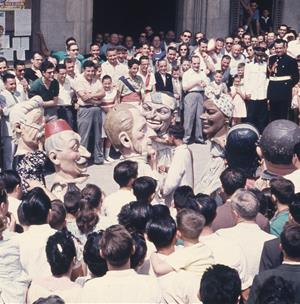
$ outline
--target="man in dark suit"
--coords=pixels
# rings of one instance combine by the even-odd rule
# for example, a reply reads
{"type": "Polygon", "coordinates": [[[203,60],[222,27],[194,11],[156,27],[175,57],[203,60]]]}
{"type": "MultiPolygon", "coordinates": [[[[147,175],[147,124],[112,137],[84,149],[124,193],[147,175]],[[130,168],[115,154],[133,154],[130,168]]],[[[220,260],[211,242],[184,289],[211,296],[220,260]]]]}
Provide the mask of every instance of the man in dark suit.
{"type": "Polygon", "coordinates": [[[263,284],[272,276],[279,276],[286,280],[293,289],[295,297],[295,303],[299,303],[300,299],[300,224],[288,224],[285,228],[280,237],[280,240],[283,253],[283,261],[281,265],[276,268],[265,271],[255,276],[247,304],[257,303],[257,299],[261,291],[263,284]]]}
{"type": "Polygon", "coordinates": [[[164,59],[162,59],[157,62],[158,67],[158,72],[155,73],[156,87],[156,91],[162,91],[169,92],[173,94],[173,89],[172,78],[171,74],[167,73],[167,61],[164,59]]]}
{"type": "Polygon", "coordinates": [[[267,96],[269,100],[270,104],[270,115],[271,121],[278,119],[287,119],[288,114],[288,110],[290,109],[292,97],[292,88],[298,83],[299,79],[299,74],[298,70],[297,61],[293,58],[285,53],[286,45],[286,41],[282,39],[275,39],[275,49],[276,55],[270,57],[268,65],[268,69],[269,83],[267,92],[267,96]]]}
{"type": "MultiPolygon", "coordinates": [[[[266,270],[275,268],[281,265],[283,258],[283,254],[280,245],[280,238],[277,238],[272,240],[265,242],[262,253],[260,262],[259,271],[260,273],[266,270]]],[[[289,222],[292,223],[300,225],[300,195],[295,194],[295,198],[294,201],[290,204],[289,209],[289,222]]]]}

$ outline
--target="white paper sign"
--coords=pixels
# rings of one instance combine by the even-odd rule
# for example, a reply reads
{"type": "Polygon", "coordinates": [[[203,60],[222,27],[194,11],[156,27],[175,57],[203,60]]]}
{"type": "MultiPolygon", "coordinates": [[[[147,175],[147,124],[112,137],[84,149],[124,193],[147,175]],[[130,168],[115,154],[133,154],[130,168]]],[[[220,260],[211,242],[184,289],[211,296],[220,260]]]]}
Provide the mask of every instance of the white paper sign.
{"type": "Polygon", "coordinates": [[[1,11],[0,12],[0,26],[3,27],[3,33],[1,30],[0,33],[1,35],[1,31],[3,35],[5,32],[5,12],[1,11]]]}
{"type": "Polygon", "coordinates": [[[18,49],[20,50],[16,50],[16,55],[18,60],[25,60],[25,50],[23,49],[18,49]]]}
{"type": "Polygon", "coordinates": [[[24,37],[20,38],[20,49],[25,50],[29,50],[30,46],[29,45],[29,37],[24,37]]]}
{"type": "Polygon", "coordinates": [[[13,56],[13,50],[11,49],[2,49],[4,50],[0,50],[0,56],[2,56],[6,58],[6,60],[11,61],[15,60],[14,59],[13,56]]]}
{"type": "Polygon", "coordinates": [[[14,21],[14,35],[17,36],[30,36],[31,34],[31,9],[23,9],[19,10],[15,10],[14,21]]]}
{"type": "Polygon", "coordinates": [[[19,37],[13,37],[12,40],[13,49],[16,50],[21,48],[21,38],[19,37]]]}
{"type": "Polygon", "coordinates": [[[6,49],[10,48],[10,39],[9,35],[3,35],[1,36],[0,37],[0,49],[6,49]]]}

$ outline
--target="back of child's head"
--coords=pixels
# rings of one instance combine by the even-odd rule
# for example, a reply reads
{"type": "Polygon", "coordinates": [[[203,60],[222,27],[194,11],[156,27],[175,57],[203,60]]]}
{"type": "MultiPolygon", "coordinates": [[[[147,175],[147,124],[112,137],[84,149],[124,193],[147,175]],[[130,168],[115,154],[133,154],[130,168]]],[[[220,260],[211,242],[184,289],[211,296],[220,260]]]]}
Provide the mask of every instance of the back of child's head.
{"type": "Polygon", "coordinates": [[[184,130],[183,126],[180,125],[182,124],[177,123],[173,125],[170,125],[169,130],[168,128],[168,132],[169,136],[173,136],[176,139],[182,140],[184,137],[184,130]]]}
{"type": "Polygon", "coordinates": [[[152,206],[152,219],[155,220],[163,218],[170,216],[170,210],[168,206],[161,204],[157,204],[152,206]]]}
{"type": "Polygon", "coordinates": [[[51,203],[51,215],[49,223],[52,228],[57,230],[61,230],[64,228],[65,224],[66,214],[66,210],[64,204],[59,200],[53,200],[51,203]]]}
{"type": "Polygon", "coordinates": [[[136,269],[141,266],[144,262],[147,252],[147,247],[145,239],[143,234],[134,232],[130,234],[133,240],[134,248],[135,249],[133,254],[131,255],[130,260],[130,265],[132,269],[136,269]]]}
{"type": "Polygon", "coordinates": [[[13,170],[5,170],[3,173],[3,178],[6,192],[9,194],[14,192],[16,188],[16,187],[21,185],[21,179],[17,171],[13,170]]]}
{"type": "Polygon", "coordinates": [[[68,189],[64,196],[64,203],[66,210],[66,212],[74,216],[76,216],[76,215],[79,210],[80,205],[79,204],[81,198],[81,194],[80,189],[76,187],[77,188],[68,189]]]}
{"type": "Polygon", "coordinates": [[[145,231],[146,225],[149,220],[152,219],[152,205],[135,201],[130,203],[123,206],[118,216],[118,218],[119,224],[124,226],[127,230],[131,232],[135,232],[144,233],[145,231]]]}
{"type": "Polygon", "coordinates": [[[88,235],[87,240],[84,247],[83,255],[83,259],[87,266],[90,272],[96,277],[100,277],[106,274],[107,270],[107,265],[105,260],[100,254],[100,244],[104,231],[101,230],[97,232],[93,232],[88,235]]]}
{"type": "Polygon", "coordinates": [[[88,184],[82,189],[81,194],[82,199],[86,200],[88,206],[91,208],[99,209],[101,205],[102,199],[102,192],[100,188],[96,185],[92,184],[88,184]]]}
{"type": "Polygon", "coordinates": [[[221,174],[220,179],[224,192],[229,196],[230,196],[237,190],[245,187],[247,179],[245,175],[241,170],[229,168],[226,168],[221,174]]]}
{"type": "Polygon", "coordinates": [[[174,206],[178,211],[182,209],[187,207],[188,198],[193,196],[194,194],[193,189],[189,186],[184,185],[177,188],[174,193],[173,198],[174,202],[174,206]]]}
{"type": "Polygon", "coordinates": [[[272,195],[274,195],[276,199],[280,203],[285,205],[289,205],[293,200],[295,192],[295,188],[293,183],[289,180],[286,179],[282,177],[278,177],[273,179],[270,181],[270,187],[272,195]]]}
{"type": "Polygon", "coordinates": [[[117,184],[121,187],[131,186],[131,184],[137,176],[138,174],[138,166],[137,162],[132,161],[128,160],[126,160],[117,164],[114,169],[113,176],[114,179],[117,184]]]}
{"type": "Polygon", "coordinates": [[[146,230],[147,236],[149,240],[153,243],[158,250],[161,249],[171,246],[173,242],[176,235],[176,224],[174,220],[171,216],[166,216],[165,218],[155,219],[156,220],[151,220],[147,223],[146,230]]]}
{"type": "Polygon", "coordinates": [[[198,211],[204,216],[205,220],[205,225],[208,226],[212,223],[216,216],[217,204],[215,200],[208,195],[201,194],[197,194],[195,197],[198,207],[198,211]]]}
{"type": "Polygon", "coordinates": [[[143,177],[139,177],[132,183],[133,192],[136,197],[137,201],[144,203],[150,203],[156,191],[157,183],[157,182],[154,178],[147,176],[141,176],[143,177]]]}
{"type": "Polygon", "coordinates": [[[267,219],[271,220],[273,217],[275,213],[276,206],[273,201],[272,198],[271,190],[270,188],[266,188],[262,190],[261,190],[254,188],[253,189],[249,189],[250,192],[254,193],[257,198],[259,202],[259,212],[264,215],[267,219]]]}
{"type": "MultiPolygon", "coordinates": [[[[76,222],[77,226],[81,233],[86,235],[92,232],[95,228],[99,220],[99,216],[98,216],[96,211],[95,210],[90,208],[86,205],[86,206],[80,209],[77,215],[76,216],[76,222]]],[[[82,199],[81,202],[82,204],[82,199]]],[[[85,203],[86,204],[86,200],[85,203]]]]}
{"type": "Polygon", "coordinates": [[[202,231],[205,224],[205,219],[203,215],[196,211],[191,209],[183,209],[178,212],[176,217],[177,223],[177,228],[181,234],[182,238],[190,240],[197,240],[199,237],[202,231]]]}

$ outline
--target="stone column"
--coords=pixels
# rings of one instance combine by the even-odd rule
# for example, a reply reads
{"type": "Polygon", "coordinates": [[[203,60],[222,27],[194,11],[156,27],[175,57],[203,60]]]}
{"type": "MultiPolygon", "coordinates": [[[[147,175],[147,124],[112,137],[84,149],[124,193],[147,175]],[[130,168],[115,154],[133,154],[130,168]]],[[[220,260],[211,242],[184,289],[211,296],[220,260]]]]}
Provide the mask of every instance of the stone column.
{"type": "MultiPolygon", "coordinates": [[[[288,1],[281,1],[282,9],[281,23],[286,24],[294,29],[298,32],[300,32],[300,22],[299,24],[300,16],[300,9],[299,0],[290,0],[288,1]]],[[[277,30],[276,27],[275,30],[277,30]]]]}

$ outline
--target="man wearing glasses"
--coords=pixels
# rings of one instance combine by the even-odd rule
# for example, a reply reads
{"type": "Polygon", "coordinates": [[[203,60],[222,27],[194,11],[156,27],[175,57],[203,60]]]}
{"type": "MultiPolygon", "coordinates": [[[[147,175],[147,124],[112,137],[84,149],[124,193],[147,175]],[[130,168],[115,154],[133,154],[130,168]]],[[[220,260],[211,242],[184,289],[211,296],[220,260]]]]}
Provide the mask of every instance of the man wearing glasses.
{"type": "MultiPolygon", "coordinates": [[[[70,58],[74,61],[75,67],[75,74],[78,75],[81,73],[81,63],[78,59],[77,57],[79,53],[79,48],[77,44],[76,43],[72,43],[67,46],[67,50],[68,58],[70,58]]],[[[63,63],[62,61],[61,63],[63,63]]]]}
{"type": "Polygon", "coordinates": [[[29,86],[27,81],[24,76],[25,74],[25,63],[26,62],[17,60],[17,61],[14,62],[14,68],[16,79],[16,93],[21,101],[28,100],[28,94],[29,86]]]}
{"type": "Polygon", "coordinates": [[[29,97],[34,97],[32,96],[38,95],[42,97],[43,101],[43,106],[45,110],[45,117],[46,121],[52,120],[57,118],[57,109],[59,89],[59,85],[58,81],[54,77],[54,72],[55,68],[53,64],[48,61],[44,61],[41,66],[42,77],[34,81],[31,85],[29,93],[29,97]]]}
{"type": "Polygon", "coordinates": [[[227,55],[231,55],[231,50],[233,45],[233,41],[234,42],[232,37],[226,37],[225,42],[225,53],[223,54],[227,55]]]}

